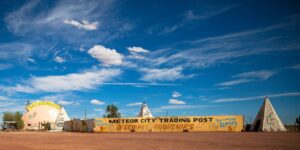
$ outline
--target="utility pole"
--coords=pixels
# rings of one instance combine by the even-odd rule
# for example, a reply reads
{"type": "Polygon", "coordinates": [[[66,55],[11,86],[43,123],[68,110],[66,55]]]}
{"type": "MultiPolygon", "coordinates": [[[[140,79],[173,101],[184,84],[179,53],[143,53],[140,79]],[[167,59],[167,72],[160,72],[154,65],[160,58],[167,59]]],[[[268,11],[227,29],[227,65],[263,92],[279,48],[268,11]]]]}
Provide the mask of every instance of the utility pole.
{"type": "Polygon", "coordinates": [[[26,109],[28,113],[29,110],[27,108],[27,106],[31,105],[30,104],[30,102],[31,101],[27,100],[27,105],[26,103],[25,111],[26,109]]]}
{"type": "Polygon", "coordinates": [[[84,111],[84,119],[86,120],[87,117],[86,112],[86,108],[84,111]]]}
{"type": "Polygon", "coordinates": [[[286,125],[287,119],[286,115],[285,117],[285,122],[284,124],[286,127],[287,123],[286,125]]]}

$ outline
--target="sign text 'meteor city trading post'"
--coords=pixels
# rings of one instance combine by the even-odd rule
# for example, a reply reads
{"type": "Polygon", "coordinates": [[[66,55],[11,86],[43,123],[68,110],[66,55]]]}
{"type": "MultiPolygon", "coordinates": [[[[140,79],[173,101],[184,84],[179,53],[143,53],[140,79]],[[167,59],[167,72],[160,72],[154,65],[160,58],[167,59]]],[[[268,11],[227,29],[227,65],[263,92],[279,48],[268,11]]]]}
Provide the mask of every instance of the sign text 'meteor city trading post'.
{"type": "Polygon", "coordinates": [[[188,116],[184,117],[166,117],[144,118],[95,118],[95,132],[180,132],[187,131],[191,132],[196,131],[233,131],[240,132],[243,128],[243,116],[188,116]]]}

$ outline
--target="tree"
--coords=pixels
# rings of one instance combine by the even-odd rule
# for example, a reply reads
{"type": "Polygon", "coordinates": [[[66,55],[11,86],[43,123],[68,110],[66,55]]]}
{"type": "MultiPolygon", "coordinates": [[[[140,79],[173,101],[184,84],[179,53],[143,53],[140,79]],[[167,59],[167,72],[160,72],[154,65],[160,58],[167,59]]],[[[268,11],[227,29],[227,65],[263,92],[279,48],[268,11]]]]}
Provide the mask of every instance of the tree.
{"type": "Polygon", "coordinates": [[[113,105],[109,105],[107,106],[105,112],[106,110],[106,115],[104,115],[104,118],[121,118],[121,115],[118,111],[118,110],[117,106],[113,105]]]}
{"type": "Polygon", "coordinates": [[[16,121],[16,128],[18,129],[22,129],[24,127],[24,123],[22,119],[22,113],[17,111],[14,115],[14,121],[16,121]]]}
{"type": "Polygon", "coordinates": [[[300,127],[300,117],[299,115],[297,119],[296,117],[295,125],[296,123],[296,130],[299,131],[300,127]]]}
{"type": "Polygon", "coordinates": [[[18,130],[23,128],[24,127],[24,123],[22,119],[22,113],[20,112],[14,112],[16,113],[8,112],[4,112],[3,114],[2,121],[3,119],[3,123],[7,121],[13,121],[17,122],[15,124],[15,128],[18,129],[18,130]]]}
{"type": "Polygon", "coordinates": [[[14,121],[14,114],[10,112],[4,112],[3,115],[2,119],[4,120],[2,121],[14,121]]]}

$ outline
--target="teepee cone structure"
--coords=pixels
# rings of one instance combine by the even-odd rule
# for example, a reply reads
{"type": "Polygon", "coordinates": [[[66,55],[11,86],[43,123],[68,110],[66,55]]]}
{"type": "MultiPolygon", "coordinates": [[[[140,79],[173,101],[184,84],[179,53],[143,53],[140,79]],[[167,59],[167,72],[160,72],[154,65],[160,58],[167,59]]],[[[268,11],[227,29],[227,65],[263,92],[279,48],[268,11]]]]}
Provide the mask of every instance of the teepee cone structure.
{"type": "Polygon", "coordinates": [[[251,128],[252,131],[257,131],[272,132],[270,131],[276,132],[280,131],[282,132],[286,131],[286,130],[283,124],[277,114],[270,101],[268,97],[267,96],[264,100],[264,102],[259,111],[255,119],[251,128]]]}
{"type": "Polygon", "coordinates": [[[153,116],[148,107],[146,103],[144,102],[141,107],[138,117],[153,117],[153,116]]]}
{"type": "Polygon", "coordinates": [[[70,119],[68,115],[63,107],[61,107],[58,115],[55,122],[56,130],[63,130],[64,123],[65,121],[69,121],[70,119]]]}

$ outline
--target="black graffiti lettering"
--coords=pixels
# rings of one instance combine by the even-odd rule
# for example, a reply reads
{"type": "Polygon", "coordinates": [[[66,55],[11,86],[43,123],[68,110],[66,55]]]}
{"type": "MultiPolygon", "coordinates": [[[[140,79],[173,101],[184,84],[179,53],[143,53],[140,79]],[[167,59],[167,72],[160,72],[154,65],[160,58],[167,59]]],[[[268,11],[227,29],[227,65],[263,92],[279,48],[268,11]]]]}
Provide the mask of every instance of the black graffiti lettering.
{"type": "Polygon", "coordinates": [[[212,122],[213,117],[212,119],[212,117],[208,118],[195,118],[194,117],[193,122],[212,122]]]}
{"type": "Polygon", "coordinates": [[[169,121],[168,118],[164,118],[164,122],[168,122],[169,121]]]}
{"type": "Polygon", "coordinates": [[[114,120],[109,120],[109,123],[120,123],[120,120],[116,120],[112,119],[114,120]]]}

